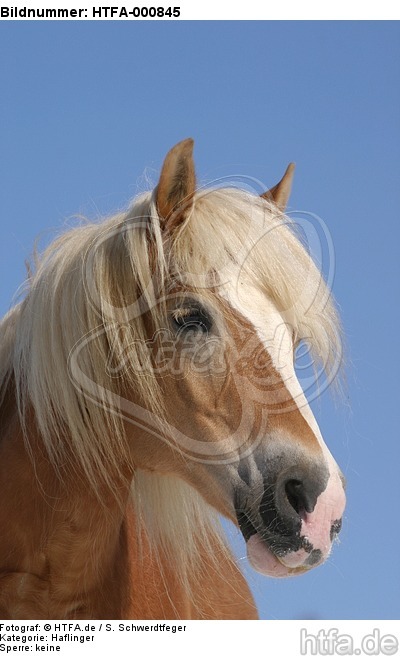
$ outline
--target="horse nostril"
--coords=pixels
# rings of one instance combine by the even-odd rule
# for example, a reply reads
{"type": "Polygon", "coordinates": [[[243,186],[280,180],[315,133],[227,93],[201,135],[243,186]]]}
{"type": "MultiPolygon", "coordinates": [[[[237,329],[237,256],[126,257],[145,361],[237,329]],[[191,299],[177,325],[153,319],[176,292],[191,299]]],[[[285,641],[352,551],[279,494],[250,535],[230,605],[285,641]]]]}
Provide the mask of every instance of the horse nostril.
{"type": "Polygon", "coordinates": [[[312,513],[316,504],[317,498],[314,491],[301,480],[297,479],[291,479],[285,482],[285,491],[287,499],[292,507],[299,516],[302,511],[305,511],[308,513],[312,513]]]}
{"type": "MultiPolygon", "coordinates": [[[[299,530],[302,521],[306,519],[305,514],[311,514],[315,509],[319,497],[326,488],[329,478],[329,470],[317,461],[306,465],[298,464],[283,468],[277,477],[275,485],[272,491],[272,499],[268,498],[265,492],[263,499],[264,504],[261,513],[266,524],[270,525],[274,514],[278,517],[283,531],[290,531],[295,532],[299,530]]],[[[271,497],[271,485],[268,493],[271,497]]]]}

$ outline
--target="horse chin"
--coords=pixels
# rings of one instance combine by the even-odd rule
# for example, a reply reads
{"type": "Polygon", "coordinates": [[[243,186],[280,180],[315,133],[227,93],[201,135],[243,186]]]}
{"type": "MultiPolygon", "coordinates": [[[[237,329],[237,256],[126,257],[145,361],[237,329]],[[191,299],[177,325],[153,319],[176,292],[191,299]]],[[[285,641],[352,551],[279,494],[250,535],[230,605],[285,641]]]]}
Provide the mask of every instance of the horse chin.
{"type": "Polygon", "coordinates": [[[248,559],[253,569],[266,576],[279,578],[295,576],[305,573],[321,562],[320,558],[315,562],[308,564],[309,556],[301,550],[289,554],[283,558],[275,555],[264,540],[257,534],[250,536],[247,542],[247,551],[248,559]]]}

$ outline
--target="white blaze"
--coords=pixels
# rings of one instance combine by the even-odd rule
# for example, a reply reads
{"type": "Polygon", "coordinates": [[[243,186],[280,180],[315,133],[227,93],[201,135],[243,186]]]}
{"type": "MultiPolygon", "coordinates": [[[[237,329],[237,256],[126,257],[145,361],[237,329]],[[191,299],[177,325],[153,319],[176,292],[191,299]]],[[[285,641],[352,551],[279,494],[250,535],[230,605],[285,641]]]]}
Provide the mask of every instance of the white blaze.
{"type": "MultiPolygon", "coordinates": [[[[328,556],[331,548],[330,532],[333,521],[341,519],[345,505],[345,495],[337,464],[323,440],[318,424],[309,406],[295,372],[293,358],[293,343],[291,330],[272,301],[259,291],[246,285],[237,289],[233,283],[225,288],[224,296],[233,308],[242,314],[252,325],[271,358],[274,367],[280,376],[286,388],[320,445],[330,474],[326,489],[320,494],[313,513],[303,513],[301,535],[308,538],[314,549],[320,549],[323,560],[328,556]]],[[[258,535],[252,537],[248,542],[249,557],[256,569],[271,576],[281,576],[295,573],[294,568],[301,570],[309,554],[302,549],[278,560],[267,550],[258,535]]]]}

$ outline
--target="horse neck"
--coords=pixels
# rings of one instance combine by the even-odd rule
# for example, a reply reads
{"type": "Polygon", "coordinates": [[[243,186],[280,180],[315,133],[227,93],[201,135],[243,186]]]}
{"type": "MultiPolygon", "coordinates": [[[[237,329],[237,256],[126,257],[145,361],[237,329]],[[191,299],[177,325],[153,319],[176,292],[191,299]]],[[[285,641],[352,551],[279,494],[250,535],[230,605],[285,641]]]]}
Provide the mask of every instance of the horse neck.
{"type": "Polygon", "coordinates": [[[85,480],[75,473],[60,480],[45,454],[33,421],[28,427],[29,442],[33,457],[28,455],[11,390],[6,394],[0,409],[0,418],[3,429],[0,444],[0,493],[3,501],[0,507],[0,526],[7,526],[0,544],[0,616],[9,619],[51,618],[76,619],[172,618],[187,617],[192,614],[186,592],[178,580],[173,567],[150,544],[144,527],[139,524],[130,501],[130,484],[124,490],[121,480],[115,482],[120,491],[118,499],[112,492],[102,494],[101,501],[85,480]]]}
{"type": "MultiPolygon", "coordinates": [[[[1,423],[3,428],[0,443],[0,490],[2,501],[0,508],[0,526],[6,527],[0,546],[0,576],[2,580],[0,595],[0,615],[16,619],[33,617],[42,618],[56,617],[120,617],[125,603],[126,585],[106,585],[117,576],[116,563],[129,567],[122,488],[118,499],[111,493],[100,502],[78,471],[65,474],[61,481],[47,458],[33,422],[27,426],[32,459],[27,452],[16,410],[11,401],[12,391],[4,397],[0,412],[1,423]]],[[[124,496],[129,497],[128,485],[124,496]]]]}
{"type": "Polygon", "coordinates": [[[101,502],[79,475],[65,477],[61,482],[45,454],[34,424],[30,425],[29,440],[34,456],[32,460],[27,452],[11,392],[6,394],[0,409],[0,421],[3,428],[0,444],[0,492],[2,500],[0,507],[0,526],[5,527],[0,545],[0,616],[6,619],[183,619],[198,618],[211,619],[256,618],[254,603],[244,580],[228,550],[220,552],[218,570],[206,549],[203,553],[196,586],[189,590],[182,581],[177,570],[180,565],[149,542],[146,530],[135,515],[128,485],[124,491],[120,481],[116,482],[121,491],[119,500],[112,493],[104,494],[101,502]]]}

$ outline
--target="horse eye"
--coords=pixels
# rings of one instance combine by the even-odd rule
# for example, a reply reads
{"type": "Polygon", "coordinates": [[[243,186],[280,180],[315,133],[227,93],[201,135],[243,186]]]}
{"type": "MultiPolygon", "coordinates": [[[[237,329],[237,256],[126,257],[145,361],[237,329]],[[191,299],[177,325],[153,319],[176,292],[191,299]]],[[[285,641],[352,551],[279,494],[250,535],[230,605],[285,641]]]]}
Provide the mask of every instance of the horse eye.
{"type": "Polygon", "coordinates": [[[172,314],[172,319],[175,329],[180,332],[187,332],[191,331],[196,332],[208,333],[212,326],[212,319],[206,310],[201,307],[184,307],[175,310],[172,314]]]}

